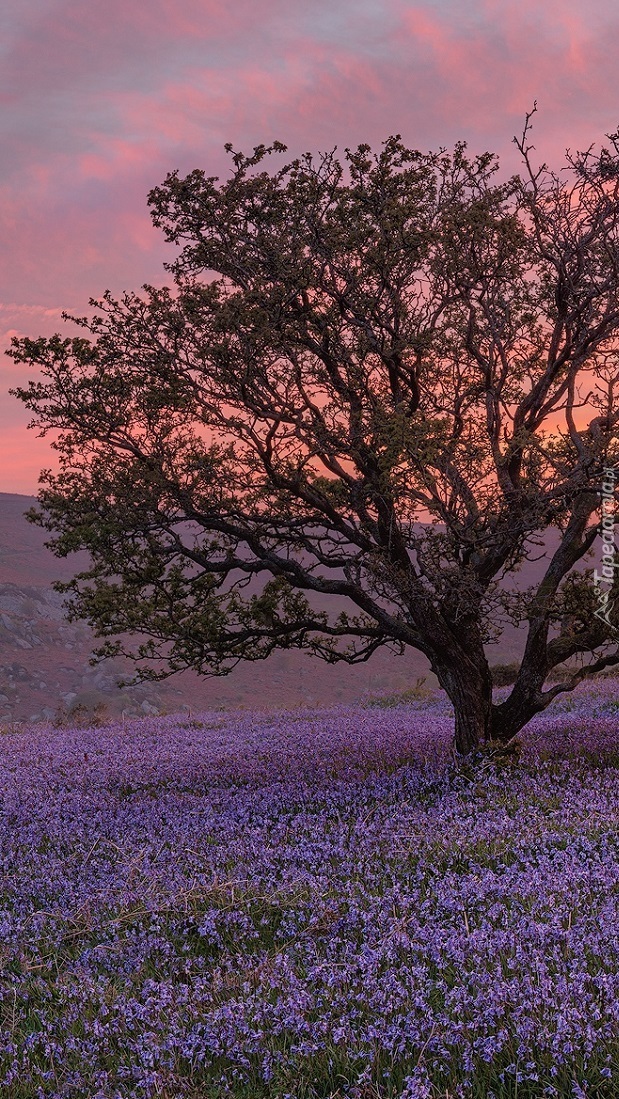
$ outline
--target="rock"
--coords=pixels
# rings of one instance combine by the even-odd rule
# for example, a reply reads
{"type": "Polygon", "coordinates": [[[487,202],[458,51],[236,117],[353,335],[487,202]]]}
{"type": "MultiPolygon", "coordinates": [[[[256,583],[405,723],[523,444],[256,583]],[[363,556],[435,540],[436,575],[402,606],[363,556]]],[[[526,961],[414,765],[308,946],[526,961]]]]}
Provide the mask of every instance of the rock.
{"type": "Polygon", "coordinates": [[[150,702],[148,700],[144,700],[141,705],[141,709],[143,713],[154,716],[158,716],[160,712],[159,709],[150,702]]]}
{"type": "Polygon", "coordinates": [[[11,613],[21,613],[22,601],[22,597],[15,596],[3,590],[0,594],[0,606],[3,611],[7,611],[11,613]]]}
{"type": "Polygon", "coordinates": [[[116,686],[116,678],[110,674],[98,670],[92,679],[92,682],[96,688],[105,691],[115,690],[116,686]]]}
{"type": "Polygon", "coordinates": [[[77,692],[74,699],[73,705],[89,711],[93,710],[97,707],[105,706],[107,700],[104,694],[100,691],[93,687],[84,687],[77,692]]]}
{"type": "Polygon", "coordinates": [[[28,682],[30,678],[30,675],[26,667],[13,663],[6,669],[8,672],[8,678],[11,683],[15,679],[21,682],[28,682]]]}

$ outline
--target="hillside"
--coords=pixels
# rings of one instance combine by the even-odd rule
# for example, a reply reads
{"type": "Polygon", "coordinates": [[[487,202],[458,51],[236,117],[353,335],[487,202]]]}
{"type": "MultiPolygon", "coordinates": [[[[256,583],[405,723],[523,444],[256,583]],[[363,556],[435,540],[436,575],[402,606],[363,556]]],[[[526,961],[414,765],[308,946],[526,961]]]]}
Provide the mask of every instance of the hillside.
{"type": "MultiPolygon", "coordinates": [[[[427,676],[428,686],[437,684],[423,655],[410,651],[402,658],[380,650],[365,665],[331,667],[296,651],[275,653],[265,662],[240,666],[225,678],[203,678],[184,672],[163,683],[120,689],[117,680],[130,675],[131,667],[122,661],[107,662],[94,668],[88,664],[94,641],[91,631],[83,624],[70,624],[64,619],[62,598],[50,587],[55,579],[66,580],[87,562],[84,554],[60,561],[45,547],[46,533],[26,521],[23,513],[36,502],[31,497],[0,493],[0,721],[52,719],[60,711],[82,706],[90,712],[99,704],[112,714],[128,714],[239,707],[267,709],[317,703],[351,702],[368,694],[389,694],[407,689],[420,677],[427,676]]],[[[493,647],[492,664],[514,660],[522,644],[522,633],[512,628],[505,631],[499,645],[493,647]]],[[[518,578],[519,587],[538,577],[544,562],[529,563],[518,578]]]]}
{"type": "Polygon", "coordinates": [[[403,690],[430,671],[424,657],[412,652],[400,659],[387,652],[377,652],[366,665],[355,667],[330,667],[299,652],[277,652],[265,663],[238,666],[228,677],[203,679],[187,671],[165,682],[120,690],[117,685],[119,678],[130,675],[131,668],[125,661],[108,661],[93,669],[88,660],[95,640],[86,625],[66,623],[62,607],[63,599],[50,587],[55,579],[68,580],[86,561],[85,555],[75,555],[71,560],[59,560],[45,547],[46,533],[26,521],[23,513],[36,502],[32,497],[0,493],[0,721],[51,719],[60,710],[81,705],[89,711],[101,704],[112,714],[127,714],[238,707],[268,709],[315,703],[349,702],[369,692],[386,693],[403,690]]]}

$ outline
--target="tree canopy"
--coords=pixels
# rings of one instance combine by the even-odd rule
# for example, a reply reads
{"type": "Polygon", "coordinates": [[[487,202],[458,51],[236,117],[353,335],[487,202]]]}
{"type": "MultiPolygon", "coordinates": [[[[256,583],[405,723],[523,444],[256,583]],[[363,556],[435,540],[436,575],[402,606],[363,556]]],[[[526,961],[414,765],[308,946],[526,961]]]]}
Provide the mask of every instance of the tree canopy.
{"type": "Polygon", "coordinates": [[[489,738],[508,739],[560,692],[619,660],[612,605],[619,592],[610,504],[604,521],[611,534],[602,545],[602,500],[614,500],[614,469],[618,462],[619,141],[570,155],[560,175],[533,164],[529,116],[519,145],[523,169],[504,180],[494,154],[470,155],[464,144],[433,154],[409,149],[394,135],[375,153],[368,147],[300,158],[268,171],[267,161],[286,152],[284,145],[258,146],[250,157],[231,149],[232,171],[224,182],[197,169],[182,179],[175,171],[148,196],[153,222],[178,249],[168,268],[171,286],[92,301],[93,317],[72,318],[88,335],[14,340],[12,357],[38,370],[40,376],[15,392],[33,413],[33,426],[53,433],[60,469],[43,471],[35,520],[48,529],[57,555],[86,548],[93,564],[67,585],[72,615],[88,619],[104,642],[99,653],[130,653],[145,675],[160,676],[189,666],[205,674],[225,674],[237,661],[263,659],[276,647],[301,647],[331,662],[365,660],[380,645],[423,651],[455,706],[457,749],[465,753],[489,738]],[[519,674],[506,700],[494,701],[486,647],[506,619],[526,625],[526,644],[519,674]],[[557,535],[536,588],[518,594],[508,580],[551,528],[557,535]],[[315,593],[328,595],[332,612],[316,610],[315,593]],[[570,668],[559,684],[547,682],[557,667],[570,668]]]}

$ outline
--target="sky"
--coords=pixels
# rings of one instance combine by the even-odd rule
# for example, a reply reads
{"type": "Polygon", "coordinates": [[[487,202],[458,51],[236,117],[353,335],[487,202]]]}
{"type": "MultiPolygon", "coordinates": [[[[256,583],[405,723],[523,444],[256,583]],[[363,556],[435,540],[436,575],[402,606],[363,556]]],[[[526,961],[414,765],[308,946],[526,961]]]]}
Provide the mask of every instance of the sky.
{"type": "MultiPolygon", "coordinates": [[[[399,132],[408,145],[426,151],[466,140],[472,152],[497,151],[510,172],[518,167],[512,136],[521,132],[526,111],[538,100],[533,139],[539,158],[560,169],[565,149],[585,148],[619,126],[619,8],[610,0],[432,0],[423,4],[394,0],[84,0],[3,0],[0,10],[0,349],[9,345],[11,335],[40,336],[63,330],[62,313],[86,314],[89,298],[167,281],[161,264],[175,253],[150,223],[145,197],[173,168],[185,173],[197,167],[225,178],[230,168],[223,144],[248,152],[258,143],[284,142],[293,155],[369,143],[376,148],[388,135],[399,132]]],[[[0,354],[0,492],[35,493],[40,469],[55,464],[48,442],[25,430],[29,414],[7,391],[26,380],[26,369],[0,354]]]]}

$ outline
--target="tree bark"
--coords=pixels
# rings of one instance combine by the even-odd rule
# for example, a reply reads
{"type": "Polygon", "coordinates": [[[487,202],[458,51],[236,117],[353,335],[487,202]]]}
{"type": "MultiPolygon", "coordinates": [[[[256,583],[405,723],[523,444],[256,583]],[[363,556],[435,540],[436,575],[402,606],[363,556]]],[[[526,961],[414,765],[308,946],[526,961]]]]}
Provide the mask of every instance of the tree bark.
{"type": "Polygon", "coordinates": [[[439,681],[451,700],[455,716],[455,750],[460,755],[466,755],[481,748],[491,737],[492,717],[492,688],[490,674],[487,669],[477,669],[469,664],[464,666],[436,669],[439,681]]]}
{"type": "Polygon", "coordinates": [[[492,707],[491,724],[490,729],[491,739],[506,742],[512,739],[534,716],[545,708],[545,704],[541,697],[540,690],[540,678],[528,672],[527,668],[523,667],[515,684],[508,698],[500,704],[492,707]]]}

